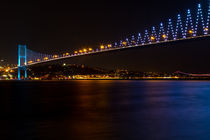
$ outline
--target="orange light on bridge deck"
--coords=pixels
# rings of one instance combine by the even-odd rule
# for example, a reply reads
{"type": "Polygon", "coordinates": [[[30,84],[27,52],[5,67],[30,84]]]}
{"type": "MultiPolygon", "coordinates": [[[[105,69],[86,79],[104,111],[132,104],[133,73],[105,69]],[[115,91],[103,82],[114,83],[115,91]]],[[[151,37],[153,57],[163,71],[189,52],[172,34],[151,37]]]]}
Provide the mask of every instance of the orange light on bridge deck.
{"type": "Polygon", "coordinates": [[[93,51],[93,49],[91,48],[89,48],[89,51],[93,51]]]}
{"type": "Polygon", "coordinates": [[[33,63],[33,61],[28,61],[28,65],[29,64],[33,63]]]}
{"type": "Polygon", "coordinates": [[[206,28],[203,30],[207,31],[210,29],[206,28]]]}
{"type": "Polygon", "coordinates": [[[193,30],[189,30],[189,33],[192,34],[193,34],[193,30]]]}
{"type": "Polygon", "coordinates": [[[153,36],[151,36],[151,40],[155,40],[155,37],[153,36]]]}
{"type": "Polygon", "coordinates": [[[69,53],[64,54],[67,56],[69,56],[69,53]]]}
{"type": "Polygon", "coordinates": [[[101,45],[100,48],[103,49],[106,47],[103,45],[101,45]]]}
{"type": "Polygon", "coordinates": [[[53,58],[58,58],[58,55],[54,55],[53,58]]]}
{"type": "Polygon", "coordinates": [[[38,59],[37,58],[37,62],[40,62],[42,60],[38,59]]]}
{"type": "Polygon", "coordinates": [[[48,57],[44,57],[44,60],[48,60],[48,57]]]}
{"type": "Polygon", "coordinates": [[[161,36],[164,38],[164,40],[167,36],[165,34],[161,36]]]}
{"type": "Polygon", "coordinates": [[[86,54],[87,50],[88,49],[83,49],[83,53],[84,51],[86,54]]]}
{"type": "Polygon", "coordinates": [[[127,45],[127,42],[125,41],[124,40],[122,44],[125,46],[127,45]]]}
{"type": "Polygon", "coordinates": [[[110,44],[108,44],[108,48],[111,48],[113,46],[110,44]]]}
{"type": "Polygon", "coordinates": [[[79,53],[82,53],[84,51],[80,50],[79,49],[79,53]]]}
{"type": "Polygon", "coordinates": [[[74,51],[75,54],[79,53],[77,52],[79,51],[74,51]]]}

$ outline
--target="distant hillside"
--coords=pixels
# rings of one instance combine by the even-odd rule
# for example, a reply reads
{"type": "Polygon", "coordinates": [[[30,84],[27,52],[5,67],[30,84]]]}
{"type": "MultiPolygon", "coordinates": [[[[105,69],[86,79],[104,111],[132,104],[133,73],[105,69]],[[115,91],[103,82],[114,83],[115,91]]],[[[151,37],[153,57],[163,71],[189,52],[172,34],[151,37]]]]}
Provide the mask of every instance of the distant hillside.
{"type": "Polygon", "coordinates": [[[65,76],[78,75],[97,74],[104,74],[109,73],[112,71],[105,70],[98,68],[90,68],[83,65],[67,64],[43,64],[45,65],[41,65],[30,67],[28,71],[29,75],[35,76],[37,77],[47,75],[47,74],[51,76],[61,75],[65,76]]]}

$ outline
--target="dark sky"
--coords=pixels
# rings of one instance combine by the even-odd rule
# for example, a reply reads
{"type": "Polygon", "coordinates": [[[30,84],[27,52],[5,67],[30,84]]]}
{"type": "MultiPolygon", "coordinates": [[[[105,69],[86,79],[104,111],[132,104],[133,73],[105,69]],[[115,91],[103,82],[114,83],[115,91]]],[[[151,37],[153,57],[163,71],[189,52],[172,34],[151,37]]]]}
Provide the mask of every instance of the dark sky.
{"type": "MultiPolygon", "coordinates": [[[[165,21],[169,18],[173,18],[175,19],[178,13],[185,14],[187,9],[190,8],[196,10],[197,3],[207,4],[207,0],[140,0],[136,1],[132,0],[126,1],[103,0],[93,1],[73,1],[69,0],[67,1],[59,0],[55,1],[49,0],[43,1],[30,1],[26,2],[22,1],[14,2],[4,2],[0,4],[0,58],[5,59],[11,63],[16,63],[17,53],[17,43],[26,43],[31,50],[52,54],[58,52],[62,53],[66,51],[73,51],[73,50],[85,47],[91,47],[95,48],[102,43],[114,42],[137,33],[165,21]]],[[[169,61],[167,57],[159,59],[158,58],[163,56],[161,54],[156,56],[153,54],[159,51],[164,51],[164,54],[170,54],[173,50],[168,49],[163,50],[162,48],[158,50],[150,48],[151,49],[139,49],[113,53],[114,56],[104,54],[100,55],[81,58],[78,63],[82,62],[93,66],[98,64],[100,62],[93,62],[96,58],[103,62],[105,68],[118,68],[126,67],[132,69],[150,71],[171,71],[179,69],[184,70],[193,71],[191,67],[185,67],[187,62],[174,67],[170,66],[171,62],[176,62],[177,58],[180,54],[174,54],[174,57],[169,61]],[[156,66],[157,60],[160,62],[165,63],[164,68],[156,66]],[[112,64],[105,63],[105,60],[110,58],[115,59],[112,64]],[[144,64],[137,63],[136,59],[143,61],[144,64]],[[148,60],[151,66],[147,66],[148,62],[148,60]],[[124,60],[126,55],[127,61],[124,60]],[[151,57],[147,55],[152,54],[151,57]],[[165,62],[161,60],[167,60],[165,62]]],[[[184,47],[189,46],[195,49],[204,46],[202,49],[207,49],[203,52],[209,51],[208,46],[210,41],[206,40],[197,40],[192,43],[186,41],[184,47]]],[[[182,43],[172,44],[172,46],[178,49],[177,52],[181,52],[182,43]]],[[[198,69],[196,65],[194,71],[206,71],[209,66],[198,69]]],[[[201,60],[204,64],[209,63],[206,59],[210,59],[210,58],[205,58],[206,62],[203,62],[203,59],[198,58],[198,65],[201,60]]],[[[182,49],[186,51],[183,54],[193,54],[187,49],[182,49]]],[[[183,59],[191,58],[191,56],[183,55],[183,59]]],[[[197,56],[203,56],[202,52],[197,56]]]]}

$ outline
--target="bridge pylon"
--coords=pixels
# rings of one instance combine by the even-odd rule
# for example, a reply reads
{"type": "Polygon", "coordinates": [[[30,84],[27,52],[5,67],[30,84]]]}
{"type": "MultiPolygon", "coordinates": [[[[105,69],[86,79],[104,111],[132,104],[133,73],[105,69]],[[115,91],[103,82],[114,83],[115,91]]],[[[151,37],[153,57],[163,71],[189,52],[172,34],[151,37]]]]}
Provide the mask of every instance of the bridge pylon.
{"type": "Polygon", "coordinates": [[[25,45],[20,45],[19,43],[18,48],[18,80],[21,80],[22,79],[21,74],[22,71],[24,71],[24,79],[27,79],[27,46],[25,45]]]}

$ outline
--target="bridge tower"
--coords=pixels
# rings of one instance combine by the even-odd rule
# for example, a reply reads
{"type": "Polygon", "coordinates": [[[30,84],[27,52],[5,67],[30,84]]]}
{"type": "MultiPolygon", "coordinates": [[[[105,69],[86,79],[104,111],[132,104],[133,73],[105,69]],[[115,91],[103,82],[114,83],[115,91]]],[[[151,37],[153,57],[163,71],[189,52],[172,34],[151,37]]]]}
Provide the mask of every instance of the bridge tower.
{"type": "Polygon", "coordinates": [[[19,80],[23,79],[21,77],[21,72],[24,71],[25,77],[23,78],[27,79],[27,46],[25,45],[18,45],[18,80],[19,80]]]}

